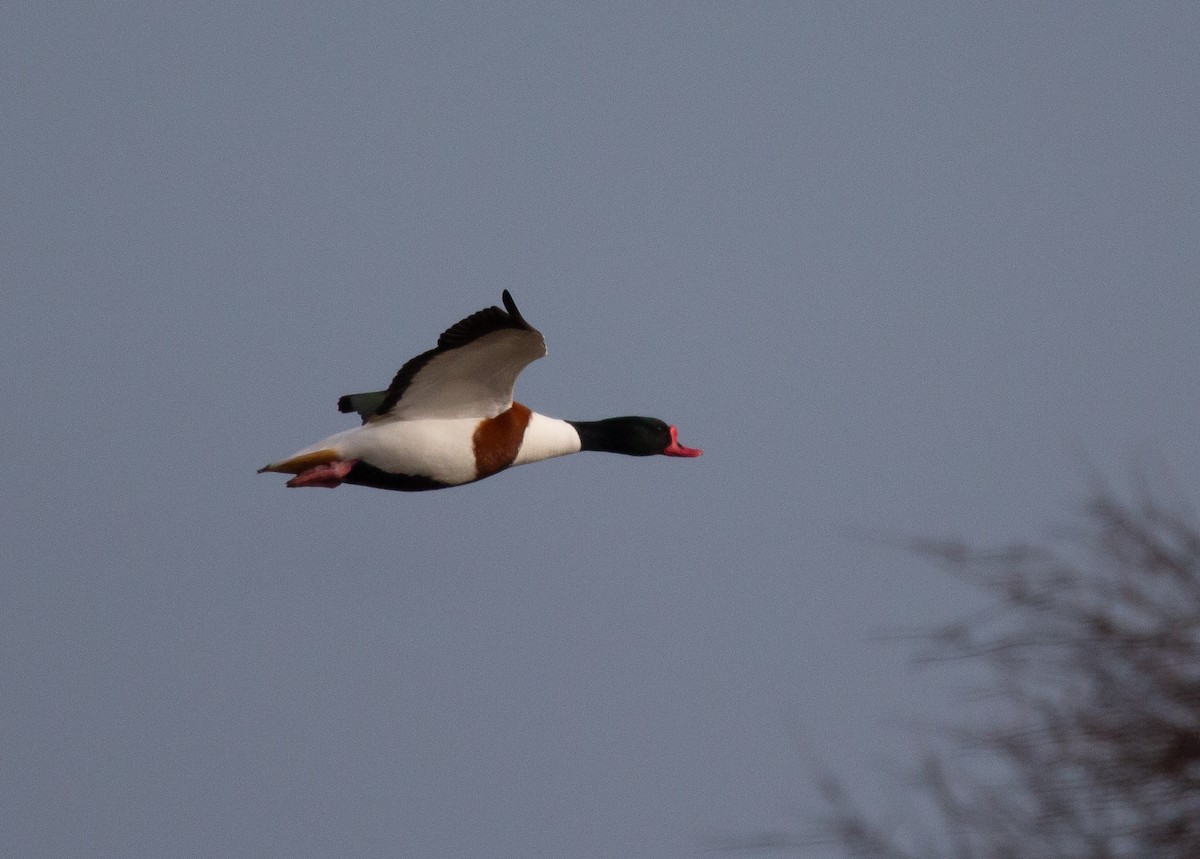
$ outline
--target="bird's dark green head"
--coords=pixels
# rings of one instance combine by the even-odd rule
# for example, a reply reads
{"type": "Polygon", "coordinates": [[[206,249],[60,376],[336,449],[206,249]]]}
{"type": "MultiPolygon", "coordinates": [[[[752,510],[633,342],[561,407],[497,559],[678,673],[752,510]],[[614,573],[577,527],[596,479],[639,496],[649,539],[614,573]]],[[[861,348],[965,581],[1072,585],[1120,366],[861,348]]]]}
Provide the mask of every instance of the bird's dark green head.
{"type": "Polygon", "coordinates": [[[664,455],[682,457],[696,457],[702,455],[702,450],[685,447],[678,442],[676,428],[657,418],[634,416],[624,416],[595,421],[569,421],[579,434],[582,450],[610,452],[635,456],[664,455]]]}

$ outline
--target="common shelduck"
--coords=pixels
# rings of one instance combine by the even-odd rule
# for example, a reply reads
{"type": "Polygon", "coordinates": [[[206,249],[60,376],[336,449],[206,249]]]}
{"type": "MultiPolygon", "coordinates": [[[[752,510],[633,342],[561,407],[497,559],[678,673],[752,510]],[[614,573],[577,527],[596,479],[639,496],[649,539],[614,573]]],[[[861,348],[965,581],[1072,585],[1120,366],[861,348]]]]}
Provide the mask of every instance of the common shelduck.
{"type": "Polygon", "coordinates": [[[642,456],[657,454],[679,457],[699,457],[703,451],[679,444],[676,427],[655,418],[631,416],[594,421],[567,421],[544,416],[513,400],[514,381],[525,366],[547,353],[543,336],[523,318],[507,289],[502,294],[504,309],[493,306],[476,312],[444,331],[435,347],[405,362],[387,390],[345,395],[338,400],[339,412],[357,412],[363,425],[336,434],[258,471],[294,474],[287,487],[336,487],[344,483],[401,491],[430,490],[471,483],[513,466],[587,450],[642,456]]]}

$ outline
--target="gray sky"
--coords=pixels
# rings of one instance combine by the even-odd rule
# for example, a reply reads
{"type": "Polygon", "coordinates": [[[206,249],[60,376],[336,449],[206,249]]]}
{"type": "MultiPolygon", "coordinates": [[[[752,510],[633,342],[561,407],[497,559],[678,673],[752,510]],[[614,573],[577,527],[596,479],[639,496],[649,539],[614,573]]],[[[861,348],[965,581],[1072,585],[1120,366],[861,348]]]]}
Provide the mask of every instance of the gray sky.
{"type": "Polygon", "coordinates": [[[1118,478],[1146,460],[1188,489],[1198,478],[1200,15],[1195,4],[614,4],[159,4],[10,3],[0,31],[3,290],[0,633],[0,854],[16,856],[609,857],[698,855],[714,834],[795,828],[808,790],[803,755],[828,761],[873,803],[900,800],[878,763],[912,753],[906,722],[953,717],[955,703],[936,678],[911,673],[902,647],[871,641],[879,631],[954,617],[974,595],[916,559],[855,534],[958,536],[983,543],[1038,536],[1086,491],[1084,459],[1118,478]],[[379,386],[450,323],[497,300],[508,287],[551,351],[520,378],[517,396],[537,411],[580,420],[639,412],[676,422],[699,461],[587,455],[524,467],[468,487],[417,496],[362,489],[292,492],[253,469],[352,423],[333,409],[338,394],[379,386]]]}

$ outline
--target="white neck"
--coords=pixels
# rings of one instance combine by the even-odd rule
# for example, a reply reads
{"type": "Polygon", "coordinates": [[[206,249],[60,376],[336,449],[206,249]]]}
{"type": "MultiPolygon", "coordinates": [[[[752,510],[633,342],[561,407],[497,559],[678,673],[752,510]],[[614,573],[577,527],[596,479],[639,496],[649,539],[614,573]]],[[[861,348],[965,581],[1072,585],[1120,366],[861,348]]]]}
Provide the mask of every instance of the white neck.
{"type": "Polygon", "coordinates": [[[513,464],[514,466],[578,452],[582,449],[578,433],[568,422],[549,417],[533,412],[525,432],[522,443],[513,464]]]}

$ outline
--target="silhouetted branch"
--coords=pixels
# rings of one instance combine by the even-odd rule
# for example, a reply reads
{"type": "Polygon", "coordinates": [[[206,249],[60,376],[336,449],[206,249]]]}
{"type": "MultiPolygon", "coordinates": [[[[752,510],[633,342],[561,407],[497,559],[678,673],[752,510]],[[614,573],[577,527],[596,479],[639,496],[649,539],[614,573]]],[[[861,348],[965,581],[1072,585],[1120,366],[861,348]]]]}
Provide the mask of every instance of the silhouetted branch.
{"type": "Polygon", "coordinates": [[[1200,856],[1200,532],[1189,507],[1158,504],[1144,488],[1137,503],[1128,505],[1106,490],[1086,505],[1082,523],[1048,545],[1018,545],[982,552],[958,542],[917,541],[909,547],[985,590],[996,601],[992,610],[923,635],[922,662],[965,658],[987,669],[994,705],[987,723],[964,726],[953,735],[948,752],[984,752],[982,764],[949,766],[948,757],[933,755],[918,768],[919,789],[934,811],[929,820],[913,821],[906,833],[889,833],[855,805],[839,781],[824,773],[816,781],[828,805],[825,832],[848,856],[862,859],[1193,859],[1200,856]]]}

